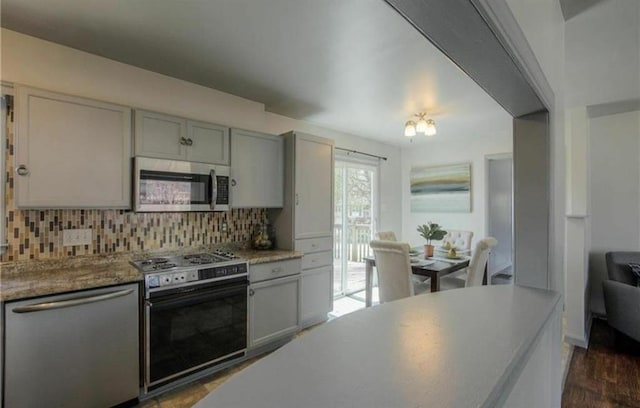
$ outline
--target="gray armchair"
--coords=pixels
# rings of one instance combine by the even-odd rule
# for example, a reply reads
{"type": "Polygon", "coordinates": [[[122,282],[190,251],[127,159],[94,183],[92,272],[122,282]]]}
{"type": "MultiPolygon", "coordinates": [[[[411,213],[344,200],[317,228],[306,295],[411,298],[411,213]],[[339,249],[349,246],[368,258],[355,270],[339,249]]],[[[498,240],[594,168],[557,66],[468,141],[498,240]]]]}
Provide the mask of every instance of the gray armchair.
{"type": "Polygon", "coordinates": [[[640,287],[637,287],[637,279],[628,264],[631,263],[640,263],[640,252],[607,252],[605,256],[609,279],[603,282],[604,297],[608,323],[612,327],[635,340],[640,342],[640,287]]]}

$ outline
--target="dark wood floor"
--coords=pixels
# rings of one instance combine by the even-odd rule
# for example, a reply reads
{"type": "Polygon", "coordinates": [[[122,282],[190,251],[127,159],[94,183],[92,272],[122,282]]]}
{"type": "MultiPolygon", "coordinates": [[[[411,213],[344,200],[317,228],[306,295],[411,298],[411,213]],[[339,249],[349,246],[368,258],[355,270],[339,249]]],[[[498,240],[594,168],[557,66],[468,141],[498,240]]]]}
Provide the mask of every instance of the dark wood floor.
{"type": "Polygon", "coordinates": [[[576,347],[574,351],[566,381],[561,406],[565,408],[640,407],[640,345],[627,338],[618,337],[605,321],[596,319],[593,323],[588,350],[576,347]]]}

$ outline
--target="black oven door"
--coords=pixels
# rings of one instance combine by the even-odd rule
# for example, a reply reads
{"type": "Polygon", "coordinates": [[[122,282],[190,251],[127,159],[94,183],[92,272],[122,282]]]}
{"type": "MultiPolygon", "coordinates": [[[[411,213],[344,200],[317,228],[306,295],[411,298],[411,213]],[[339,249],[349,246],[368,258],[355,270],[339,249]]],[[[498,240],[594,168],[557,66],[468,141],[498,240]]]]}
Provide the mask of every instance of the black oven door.
{"type": "Polygon", "coordinates": [[[244,355],[247,345],[247,295],[248,281],[243,278],[232,282],[212,284],[187,292],[164,295],[159,292],[153,293],[146,305],[146,350],[145,377],[147,389],[154,388],[220,362],[244,355]]]}

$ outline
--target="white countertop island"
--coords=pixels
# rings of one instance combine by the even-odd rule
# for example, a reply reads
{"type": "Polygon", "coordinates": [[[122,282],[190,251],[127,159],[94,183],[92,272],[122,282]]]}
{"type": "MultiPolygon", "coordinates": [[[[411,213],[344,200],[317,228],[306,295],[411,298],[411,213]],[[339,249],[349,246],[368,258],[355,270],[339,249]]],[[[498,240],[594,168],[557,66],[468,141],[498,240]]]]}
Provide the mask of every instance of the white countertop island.
{"type": "Polygon", "coordinates": [[[197,408],[318,408],[341,407],[365,408],[470,407],[559,407],[561,394],[561,349],[560,296],[553,292],[514,286],[490,286],[440,292],[417,296],[359,311],[335,320],[314,329],[237,374],[197,404],[197,408]]]}

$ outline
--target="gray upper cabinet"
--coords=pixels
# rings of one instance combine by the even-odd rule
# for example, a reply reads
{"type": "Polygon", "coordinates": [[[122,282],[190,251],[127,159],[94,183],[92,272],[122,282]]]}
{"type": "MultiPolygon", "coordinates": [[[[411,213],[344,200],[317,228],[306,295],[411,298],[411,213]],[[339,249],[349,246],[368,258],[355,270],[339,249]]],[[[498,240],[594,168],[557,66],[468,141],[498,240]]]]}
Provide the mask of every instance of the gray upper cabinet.
{"type": "Polygon", "coordinates": [[[137,156],[143,156],[170,159],[187,160],[186,119],[171,116],[153,112],[136,110],[135,115],[135,152],[137,156]]]}
{"type": "Polygon", "coordinates": [[[295,161],[294,180],[295,201],[294,238],[299,239],[332,236],[333,232],[333,177],[334,147],[332,141],[325,139],[297,133],[295,141],[295,161]]]}
{"type": "Polygon", "coordinates": [[[135,156],[140,156],[198,162],[225,165],[229,165],[229,128],[209,123],[190,120],[165,114],[140,110],[136,110],[135,117],[135,156]]]}
{"type": "Polygon", "coordinates": [[[128,107],[81,98],[25,87],[16,87],[16,153],[15,174],[16,204],[18,208],[130,208],[131,174],[131,111],[128,107]]]}
{"type": "Polygon", "coordinates": [[[187,120],[187,144],[188,142],[187,157],[188,161],[203,162],[224,165],[229,165],[230,161],[229,154],[229,128],[223,126],[202,122],[187,120]]]}
{"type": "Polygon", "coordinates": [[[239,129],[231,129],[232,196],[232,208],[283,208],[284,192],[284,142],[281,136],[268,135],[239,129]]]}

